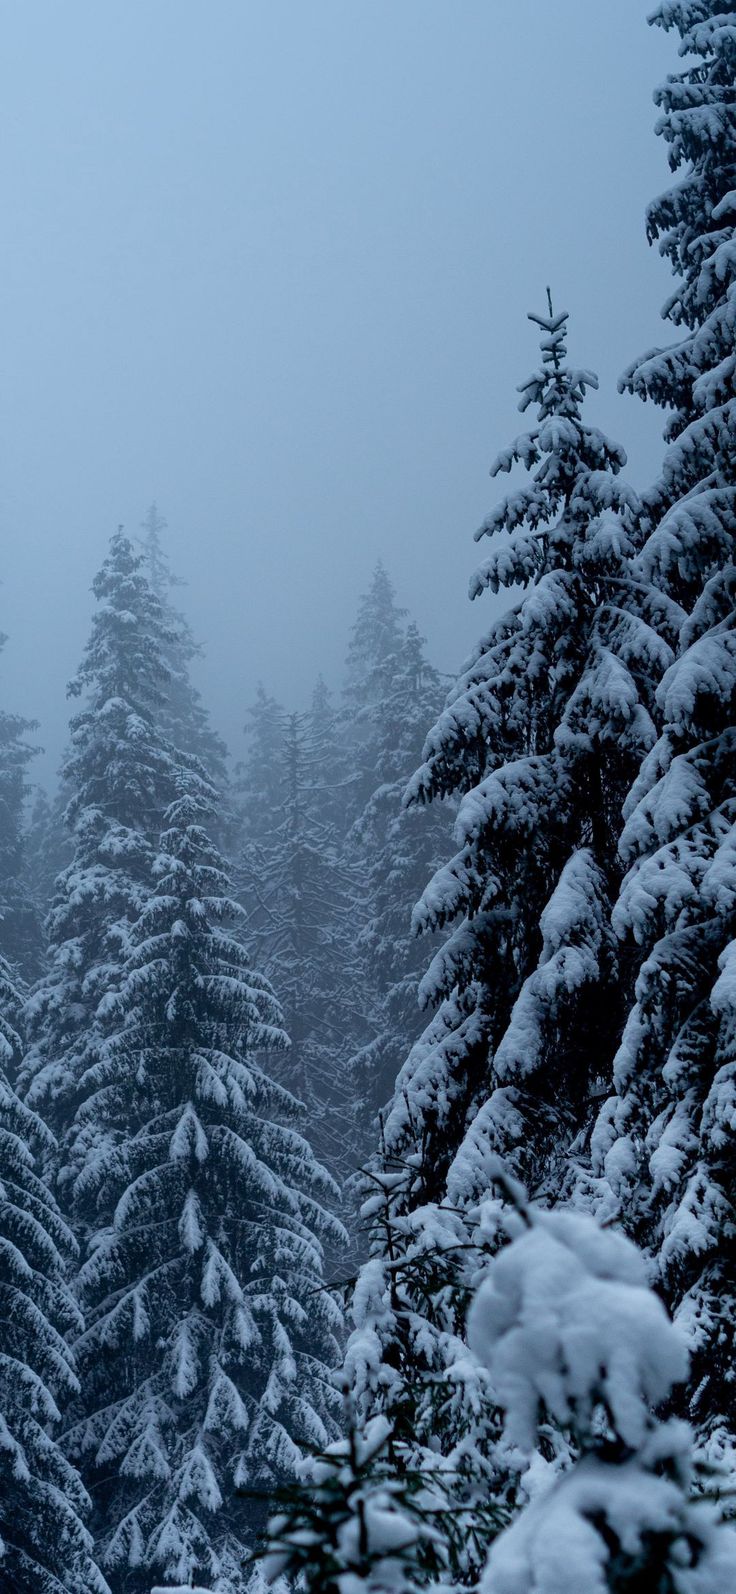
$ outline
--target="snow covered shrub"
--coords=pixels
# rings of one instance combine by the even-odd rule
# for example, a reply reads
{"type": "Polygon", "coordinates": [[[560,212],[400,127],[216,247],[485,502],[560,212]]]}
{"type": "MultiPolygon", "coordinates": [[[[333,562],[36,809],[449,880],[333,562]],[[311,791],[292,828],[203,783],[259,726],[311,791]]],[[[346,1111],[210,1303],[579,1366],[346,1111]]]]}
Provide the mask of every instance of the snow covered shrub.
{"type": "Polygon", "coordinates": [[[569,1431],[578,1455],[570,1468],[547,1480],[492,1547],[482,1587],[483,1594],[643,1594],[726,1594],[736,1587],[736,1533],[721,1522],[712,1506],[693,1497],[692,1434],[684,1422],[659,1420],[655,1412],[687,1374],[687,1352],[681,1335],[647,1284],[643,1260],[634,1245],[618,1232],[600,1228],[588,1215],[564,1210],[546,1212],[521,1205],[507,1219],[512,1241],[491,1261],[468,1315],[469,1346],[487,1368],[505,1415],[505,1439],[532,1463],[545,1417],[569,1431]]]}

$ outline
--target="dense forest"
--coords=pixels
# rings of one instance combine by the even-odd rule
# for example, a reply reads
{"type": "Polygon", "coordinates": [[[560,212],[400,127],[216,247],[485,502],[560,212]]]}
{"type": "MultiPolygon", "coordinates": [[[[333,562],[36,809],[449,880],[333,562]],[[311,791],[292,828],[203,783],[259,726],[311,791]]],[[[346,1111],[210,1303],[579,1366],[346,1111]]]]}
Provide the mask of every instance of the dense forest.
{"type": "Polygon", "coordinates": [[[621,388],[666,412],[659,475],[640,493],[627,480],[625,450],[587,419],[594,372],[573,362],[575,323],[548,288],[520,333],[521,410],[526,428],[497,454],[490,476],[509,479],[475,536],[485,550],[469,596],[505,593],[455,680],[443,678],[379,563],[354,617],[342,681],[315,680],[306,709],[256,690],[240,748],[226,749],[192,680],[199,651],[158,506],[101,550],[91,631],[69,693],[72,711],[58,787],[47,793],[34,781],[35,725],[4,707],[0,716],[0,1586],[8,1594],[395,1594],[727,1594],[736,1588],[736,578],[736,9],[711,0],[660,0],[651,17],[682,57],[655,95],[673,182],[648,208],[647,235],[671,265],[670,340],[627,366],[621,388]]]}

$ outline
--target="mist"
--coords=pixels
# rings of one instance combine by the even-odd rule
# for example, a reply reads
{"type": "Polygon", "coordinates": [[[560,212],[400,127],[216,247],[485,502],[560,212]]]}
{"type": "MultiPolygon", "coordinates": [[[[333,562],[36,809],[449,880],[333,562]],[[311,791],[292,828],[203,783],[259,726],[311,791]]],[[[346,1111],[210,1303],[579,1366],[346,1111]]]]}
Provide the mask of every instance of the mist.
{"type": "Polygon", "coordinates": [[[669,61],[666,39],[646,27],[640,0],[466,1],[460,8],[434,0],[247,4],[188,0],[6,4],[0,102],[3,211],[0,523],[4,548],[0,624],[10,637],[3,660],[5,702],[41,723],[35,777],[52,782],[66,735],[65,683],[76,670],[93,608],[89,583],[119,522],[134,537],[152,499],[168,522],[168,553],[187,586],[179,598],[205,651],[197,677],[215,722],[238,757],[245,710],[258,680],[299,707],[319,670],[338,683],[356,602],[381,557],[443,671],[454,673],[488,620],[494,599],[469,607],[467,581],[477,559],[471,535],[495,499],[488,464],[519,426],[514,390],[536,363],[536,336],[524,316],[544,306],[546,286],[571,314],[570,354],[601,375],[589,412],[626,445],[635,484],[651,475],[660,445],[661,418],[615,390],[621,368],[654,341],[667,273],[644,239],[644,205],[668,180],[650,93],[669,61]]]}

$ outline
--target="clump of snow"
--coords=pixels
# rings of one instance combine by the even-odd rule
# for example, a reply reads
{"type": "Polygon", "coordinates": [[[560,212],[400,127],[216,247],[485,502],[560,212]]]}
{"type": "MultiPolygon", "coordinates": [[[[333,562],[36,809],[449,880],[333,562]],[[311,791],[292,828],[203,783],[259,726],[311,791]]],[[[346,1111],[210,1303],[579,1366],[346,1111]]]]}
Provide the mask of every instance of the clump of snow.
{"type": "Polygon", "coordinates": [[[672,1589],[674,1594],[726,1594],[735,1587],[736,1533],[718,1526],[708,1506],[693,1506],[686,1500],[676,1466],[686,1462],[691,1437],[686,1425],[673,1424],[663,1429],[642,1456],[619,1465],[608,1463],[589,1455],[523,1511],[519,1518],[493,1545],[480,1594],[611,1594],[613,1565],[623,1558],[634,1567],[652,1565],[652,1580],[646,1587],[672,1589]],[[664,1566],[656,1545],[660,1536],[672,1546],[664,1566]],[[671,1574],[667,1582],[659,1582],[659,1572],[671,1574]],[[662,1475],[669,1467],[674,1475],[662,1475]]]}
{"type": "Polygon", "coordinates": [[[602,1230],[586,1213],[534,1211],[530,1227],[494,1258],[469,1313],[468,1334],[471,1349],[487,1366],[504,1412],[509,1442],[532,1451],[536,1442],[541,1414],[545,1411],[558,1422],[579,1432],[589,1427],[595,1405],[604,1404],[620,1437],[633,1448],[642,1443],[652,1408],[662,1402],[687,1373],[687,1352],[662,1303],[647,1287],[643,1261],[633,1244],[615,1230],[602,1230]]]}

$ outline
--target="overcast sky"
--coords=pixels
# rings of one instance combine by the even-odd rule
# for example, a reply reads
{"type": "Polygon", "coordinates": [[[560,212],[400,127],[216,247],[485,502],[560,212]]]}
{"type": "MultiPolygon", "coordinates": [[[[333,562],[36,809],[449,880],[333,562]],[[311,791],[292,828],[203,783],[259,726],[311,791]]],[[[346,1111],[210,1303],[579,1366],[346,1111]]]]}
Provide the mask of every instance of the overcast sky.
{"type": "Polygon", "coordinates": [[[257,680],[299,705],[318,671],[337,678],[358,596],[382,556],[442,670],[455,671],[487,622],[490,600],[469,605],[466,584],[479,554],[471,536],[497,495],[487,466],[519,427],[514,390],[536,363],[536,335],[525,314],[544,305],[545,285],[572,315],[571,354],[600,371],[602,390],[590,412],[626,445],[637,485],[656,468],[662,417],[615,393],[616,376],[628,360],[661,339],[666,269],[644,240],[644,205],[668,180],[664,148],[653,135],[652,87],[675,63],[673,42],[646,26],[647,0],[64,0],[0,0],[0,188],[3,226],[0,364],[0,627],[10,635],[2,666],[2,704],[40,718],[49,776],[65,739],[65,682],[76,667],[90,620],[90,581],[118,522],[134,533],[153,497],[169,522],[171,559],[189,586],[182,599],[207,652],[199,677],[216,721],[239,754],[240,728],[257,680]]]}

